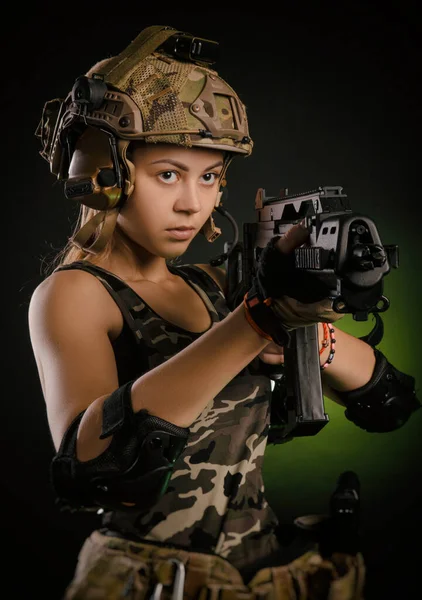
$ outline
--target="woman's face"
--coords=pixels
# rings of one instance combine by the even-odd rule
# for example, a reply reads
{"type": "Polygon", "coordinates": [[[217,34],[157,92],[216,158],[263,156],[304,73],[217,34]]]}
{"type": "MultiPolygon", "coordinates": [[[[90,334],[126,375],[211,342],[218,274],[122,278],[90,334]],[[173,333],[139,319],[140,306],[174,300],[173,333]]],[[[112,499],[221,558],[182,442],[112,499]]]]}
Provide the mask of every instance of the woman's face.
{"type": "Polygon", "coordinates": [[[223,152],[218,150],[179,147],[171,144],[146,144],[135,148],[132,159],[135,166],[135,183],[134,190],[119,213],[118,220],[119,226],[132,241],[153,255],[169,258],[174,258],[184,253],[194,237],[200,230],[213,210],[219,189],[218,184],[223,165],[223,152]],[[187,239],[179,239],[167,230],[184,226],[194,228],[187,239]]]}

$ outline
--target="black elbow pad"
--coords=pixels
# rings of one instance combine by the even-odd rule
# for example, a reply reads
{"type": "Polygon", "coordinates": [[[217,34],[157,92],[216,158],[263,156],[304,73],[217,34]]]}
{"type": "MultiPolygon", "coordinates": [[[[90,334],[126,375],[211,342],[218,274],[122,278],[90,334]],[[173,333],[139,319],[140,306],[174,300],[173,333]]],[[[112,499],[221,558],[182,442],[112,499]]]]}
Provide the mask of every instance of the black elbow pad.
{"type": "Polygon", "coordinates": [[[347,392],[335,392],[346,406],[345,416],[357,426],[369,432],[389,432],[399,428],[405,424],[413,412],[419,409],[421,405],[415,394],[415,378],[401,372],[388,362],[385,356],[379,350],[375,349],[376,362],[373,374],[370,381],[360,388],[347,392]]]}
{"type": "Polygon", "coordinates": [[[76,458],[76,441],[78,428],[84,413],[79,414],[67,431],[58,452],[51,462],[51,481],[60,505],[64,508],[80,510],[98,510],[98,508],[145,511],[152,507],[165,492],[176,461],[186,445],[190,429],[180,427],[150,414],[145,410],[134,413],[131,406],[130,391],[133,382],[129,382],[116,390],[104,401],[102,438],[113,437],[109,447],[96,458],[82,462],[76,458]]]}

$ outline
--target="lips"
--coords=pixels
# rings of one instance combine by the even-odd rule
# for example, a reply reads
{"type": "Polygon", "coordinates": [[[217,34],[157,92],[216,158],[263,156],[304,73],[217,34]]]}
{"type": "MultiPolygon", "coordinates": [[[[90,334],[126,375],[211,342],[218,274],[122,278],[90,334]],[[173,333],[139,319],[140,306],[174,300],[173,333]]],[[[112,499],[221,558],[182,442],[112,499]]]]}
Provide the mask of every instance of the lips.
{"type": "Polygon", "coordinates": [[[176,228],[170,228],[166,229],[169,231],[173,230],[182,231],[187,231],[195,229],[192,227],[178,227],[176,228]]]}
{"type": "Polygon", "coordinates": [[[177,240],[186,240],[190,238],[194,235],[194,229],[192,228],[175,228],[177,229],[172,229],[168,230],[168,235],[177,240]]]}

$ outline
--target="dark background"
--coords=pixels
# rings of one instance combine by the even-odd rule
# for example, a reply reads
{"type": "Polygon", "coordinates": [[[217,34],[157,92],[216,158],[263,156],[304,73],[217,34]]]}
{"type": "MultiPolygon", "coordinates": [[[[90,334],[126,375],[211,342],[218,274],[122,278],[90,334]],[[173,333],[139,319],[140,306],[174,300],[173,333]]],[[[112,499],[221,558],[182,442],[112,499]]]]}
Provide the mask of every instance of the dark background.
{"type": "MultiPolygon", "coordinates": [[[[339,9],[308,8],[300,2],[296,10],[281,8],[279,13],[228,10],[223,2],[200,11],[155,12],[139,8],[137,3],[87,8],[75,3],[59,9],[45,4],[20,15],[14,7],[3,25],[2,79],[3,159],[3,283],[5,346],[2,360],[3,424],[1,437],[2,545],[6,557],[4,581],[10,586],[10,598],[59,598],[73,573],[77,553],[85,536],[98,522],[94,517],[58,513],[49,485],[48,470],[53,453],[38,376],[29,341],[26,314],[31,293],[43,277],[43,266],[66,241],[76,214],[40,155],[35,132],[45,100],[66,96],[76,78],[98,60],[120,52],[146,25],[168,25],[221,43],[222,57],[216,68],[246,103],[254,152],[250,158],[235,160],[228,173],[229,194],[226,206],[238,222],[255,220],[254,199],[259,186],[274,196],[285,186],[292,192],[306,191],[321,185],[342,185],[351,199],[354,210],[373,217],[384,243],[397,243],[400,249],[400,268],[386,277],[385,292],[392,304],[384,319],[386,332],[380,346],[395,366],[415,377],[418,391],[422,377],[420,356],[421,322],[419,308],[422,300],[420,234],[420,76],[421,50],[417,11],[400,2],[381,9],[344,1],[339,9]]],[[[353,468],[361,480],[363,548],[368,566],[367,598],[406,598],[418,582],[421,554],[421,410],[401,430],[387,434],[367,434],[347,422],[340,408],[327,401],[330,423],[318,436],[268,448],[265,469],[267,496],[283,523],[301,514],[324,512],[339,473],[353,468]]],[[[211,248],[202,237],[195,240],[186,255],[186,262],[205,262],[221,252],[232,228],[218,215],[216,219],[224,234],[211,248]]],[[[338,325],[356,336],[369,332],[370,322],[357,324],[347,317],[338,325]]]]}

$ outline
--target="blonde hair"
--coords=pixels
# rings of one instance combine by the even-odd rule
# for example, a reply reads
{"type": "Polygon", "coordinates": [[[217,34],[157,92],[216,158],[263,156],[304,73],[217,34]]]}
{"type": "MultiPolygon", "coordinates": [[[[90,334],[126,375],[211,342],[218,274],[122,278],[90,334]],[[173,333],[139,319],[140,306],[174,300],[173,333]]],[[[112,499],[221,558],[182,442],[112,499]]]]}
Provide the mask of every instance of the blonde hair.
{"type": "Polygon", "coordinates": [[[54,257],[49,261],[44,270],[45,274],[50,274],[54,269],[61,265],[69,264],[76,261],[83,260],[87,260],[95,264],[107,259],[115,245],[115,236],[119,234],[115,230],[103,249],[96,254],[89,253],[72,243],[72,238],[87,221],[100,211],[81,205],[77,219],[73,228],[73,232],[64,247],[56,253],[54,257]]]}
{"type": "MultiPolygon", "coordinates": [[[[117,246],[125,253],[130,255],[132,251],[118,225],[117,222],[112,234],[102,250],[94,254],[86,251],[75,245],[72,241],[72,235],[66,244],[60,251],[55,254],[51,260],[44,258],[44,266],[43,271],[45,275],[51,274],[57,267],[79,261],[84,260],[94,264],[100,264],[107,260],[117,246]]],[[[100,211],[81,205],[77,219],[73,229],[74,236],[81,228],[86,223],[100,211]]],[[[167,265],[181,264],[181,256],[175,258],[165,259],[167,265]]]]}

